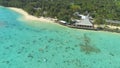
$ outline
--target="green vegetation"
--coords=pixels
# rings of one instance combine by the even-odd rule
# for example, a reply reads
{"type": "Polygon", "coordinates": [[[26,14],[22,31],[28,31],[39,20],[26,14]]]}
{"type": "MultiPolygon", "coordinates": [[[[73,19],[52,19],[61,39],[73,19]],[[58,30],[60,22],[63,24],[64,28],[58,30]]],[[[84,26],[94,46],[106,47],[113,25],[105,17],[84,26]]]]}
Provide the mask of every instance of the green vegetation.
{"type": "Polygon", "coordinates": [[[74,17],[73,13],[78,12],[82,13],[80,14],[85,14],[86,11],[89,12],[92,17],[95,18],[95,23],[99,24],[103,24],[105,23],[103,19],[118,20],[120,20],[120,1],[118,0],[0,0],[0,5],[12,7],[16,7],[21,8],[27,11],[29,14],[34,15],[39,17],[40,16],[49,17],[56,18],[62,20],[64,20],[70,22],[72,17],[73,19],[74,17]]]}
{"type": "Polygon", "coordinates": [[[94,24],[98,24],[98,25],[102,24],[106,24],[105,20],[101,17],[97,17],[99,18],[96,18],[94,24]]]}

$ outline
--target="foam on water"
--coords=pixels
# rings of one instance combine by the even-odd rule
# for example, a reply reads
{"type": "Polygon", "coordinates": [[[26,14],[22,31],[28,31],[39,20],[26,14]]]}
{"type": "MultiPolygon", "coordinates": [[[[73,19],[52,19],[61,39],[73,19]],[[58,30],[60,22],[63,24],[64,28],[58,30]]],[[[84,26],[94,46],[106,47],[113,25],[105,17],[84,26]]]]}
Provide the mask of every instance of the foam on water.
{"type": "Polygon", "coordinates": [[[0,7],[0,68],[120,68],[120,58],[119,60],[120,54],[120,44],[119,39],[120,41],[120,35],[116,33],[106,32],[99,32],[84,30],[68,28],[57,24],[48,23],[38,22],[29,22],[19,20],[18,18],[22,17],[21,16],[20,14],[3,7],[0,7]]]}

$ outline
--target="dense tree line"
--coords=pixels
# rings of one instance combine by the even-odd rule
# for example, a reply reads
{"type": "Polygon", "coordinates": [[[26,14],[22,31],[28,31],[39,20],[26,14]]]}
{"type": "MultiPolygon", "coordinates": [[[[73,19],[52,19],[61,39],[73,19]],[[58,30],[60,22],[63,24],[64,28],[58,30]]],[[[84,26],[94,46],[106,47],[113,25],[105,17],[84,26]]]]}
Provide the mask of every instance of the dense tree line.
{"type": "Polygon", "coordinates": [[[0,0],[0,5],[12,7],[15,7],[22,8],[28,12],[28,13],[39,17],[40,16],[49,17],[56,18],[62,20],[64,20],[70,22],[71,18],[74,18],[74,15],[72,15],[76,12],[78,12],[82,14],[85,14],[86,10],[94,19],[95,17],[95,19],[98,23],[99,21],[105,19],[103,18],[107,19],[116,20],[120,20],[120,1],[118,0],[0,0]]]}

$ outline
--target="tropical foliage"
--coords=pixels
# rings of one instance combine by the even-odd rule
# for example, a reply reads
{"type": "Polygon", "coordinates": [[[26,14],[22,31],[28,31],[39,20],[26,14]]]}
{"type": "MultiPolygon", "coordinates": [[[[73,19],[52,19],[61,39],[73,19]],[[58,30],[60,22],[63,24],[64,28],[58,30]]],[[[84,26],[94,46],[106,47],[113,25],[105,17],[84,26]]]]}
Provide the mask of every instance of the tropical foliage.
{"type": "Polygon", "coordinates": [[[84,14],[86,11],[89,12],[92,17],[96,19],[99,23],[100,24],[99,18],[100,20],[103,19],[119,20],[120,20],[120,1],[118,0],[0,0],[0,5],[7,6],[22,8],[28,12],[29,14],[34,15],[39,17],[40,16],[48,17],[57,18],[61,20],[70,21],[73,16],[74,18],[73,13],[78,12],[84,14]]]}

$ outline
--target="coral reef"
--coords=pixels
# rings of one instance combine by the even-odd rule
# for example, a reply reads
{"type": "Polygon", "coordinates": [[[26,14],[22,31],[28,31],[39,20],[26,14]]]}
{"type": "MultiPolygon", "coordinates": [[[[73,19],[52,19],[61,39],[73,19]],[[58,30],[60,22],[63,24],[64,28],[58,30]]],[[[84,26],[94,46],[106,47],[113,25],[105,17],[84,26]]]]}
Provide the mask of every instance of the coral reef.
{"type": "Polygon", "coordinates": [[[84,44],[81,44],[80,47],[81,51],[85,53],[85,54],[89,54],[93,52],[95,53],[99,53],[100,51],[100,49],[96,48],[98,47],[92,46],[90,42],[91,42],[90,38],[88,37],[84,34],[84,44]]]}

